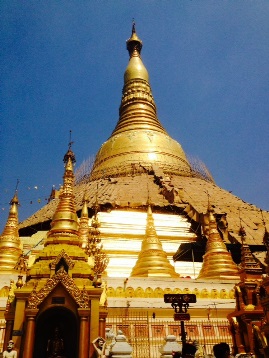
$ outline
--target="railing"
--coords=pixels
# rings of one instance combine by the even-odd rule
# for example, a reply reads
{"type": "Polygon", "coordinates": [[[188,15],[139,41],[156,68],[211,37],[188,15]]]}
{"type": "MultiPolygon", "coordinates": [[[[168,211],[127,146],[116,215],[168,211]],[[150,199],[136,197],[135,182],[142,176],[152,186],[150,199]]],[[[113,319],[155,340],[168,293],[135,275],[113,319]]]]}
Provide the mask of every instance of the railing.
{"type": "MultiPolygon", "coordinates": [[[[179,343],[181,343],[181,331],[180,322],[157,319],[142,313],[133,313],[123,314],[122,316],[116,315],[108,314],[106,328],[111,328],[115,333],[119,330],[122,330],[128,341],[133,348],[133,358],[160,358],[159,348],[164,345],[164,338],[168,335],[175,335],[179,343]]],[[[232,338],[230,333],[228,320],[193,320],[185,322],[185,330],[187,334],[187,341],[198,341],[206,356],[212,354],[213,345],[220,342],[225,342],[232,346],[232,338]]]]}

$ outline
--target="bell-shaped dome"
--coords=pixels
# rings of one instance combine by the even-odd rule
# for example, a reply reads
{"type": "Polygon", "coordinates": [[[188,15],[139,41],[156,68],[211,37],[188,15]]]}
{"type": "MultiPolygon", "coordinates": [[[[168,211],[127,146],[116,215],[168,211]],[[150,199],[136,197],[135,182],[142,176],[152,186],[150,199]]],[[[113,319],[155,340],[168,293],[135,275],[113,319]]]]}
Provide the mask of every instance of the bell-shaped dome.
{"type": "Polygon", "coordinates": [[[101,147],[96,157],[91,176],[91,179],[97,179],[103,177],[119,175],[125,175],[134,171],[150,170],[154,167],[160,167],[164,173],[190,176],[191,172],[190,166],[183,150],[179,143],[172,139],[167,133],[157,118],[156,106],[153,98],[149,81],[149,75],[141,59],[140,53],[142,48],[142,42],[138,37],[135,30],[135,26],[133,24],[132,34],[127,43],[130,59],[124,75],[124,82],[123,93],[119,113],[119,120],[111,136],[101,147]]]}

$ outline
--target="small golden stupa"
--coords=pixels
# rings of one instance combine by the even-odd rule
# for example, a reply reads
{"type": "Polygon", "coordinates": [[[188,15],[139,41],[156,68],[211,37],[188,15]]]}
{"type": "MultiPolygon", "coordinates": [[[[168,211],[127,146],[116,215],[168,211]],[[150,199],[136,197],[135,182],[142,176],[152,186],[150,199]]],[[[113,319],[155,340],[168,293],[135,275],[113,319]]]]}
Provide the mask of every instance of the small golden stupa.
{"type": "Polygon", "coordinates": [[[147,221],[145,237],[142,243],[141,247],[141,251],[138,257],[138,259],[131,273],[131,277],[150,277],[154,276],[163,277],[179,277],[179,274],[176,273],[174,268],[169,261],[160,241],[157,235],[156,230],[154,224],[154,219],[152,213],[151,207],[149,204],[147,215],[147,221]]]}
{"type": "MultiPolygon", "coordinates": [[[[55,274],[58,269],[63,269],[67,272],[71,269],[71,278],[79,277],[80,279],[77,284],[85,286],[92,286],[91,280],[93,273],[92,268],[88,264],[88,256],[82,248],[82,242],[79,233],[79,223],[75,208],[74,193],[73,194],[74,184],[74,178],[73,165],[75,161],[75,157],[70,147],[64,158],[65,168],[63,179],[63,183],[57,207],[51,223],[51,228],[48,233],[43,248],[29,272],[27,279],[35,281],[42,277],[50,277],[53,269],[55,274]],[[51,259],[55,259],[55,264],[51,264],[51,259]],[[70,267],[65,263],[70,262],[70,267]]],[[[36,281],[40,285],[42,281],[36,281]]]]}
{"type": "Polygon", "coordinates": [[[81,242],[81,246],[84,250],[87,246],[89,237],[90,234],[89,229],[89,220],[87,204],[88,201],[87,200],[84,195],[83,201],[83,205],[82,207],[81,214],[79,224],[79,235],[81,242]]]}
{"type": "Polygon", "coordinates": [[[220,280],[227,279],[234,279],[239,278],[239,274],[238,269],[235,263],[233,262],[231,254],[227,249],[225,244],[219,234],[216,221],[214,214],[213,208],[209,206],[208,208],[209,228],[208,238],[206,246],[206,251],[203,257],[203,262],[201,270],[199,274],[198,279],[216,279],[220,280]]]}
{"type": "Polygon", "coordinates": [[[257,280],[261,278],[262,273],[262,269],[261,264],[256,261],[250,249],[249,245],[245,242],[245,238],[246,234],[245,229],[241,226],[240,230],[239,231],[239,236],[240,234],[242,240],[241,251],[241,261],[239,270],[241,281],[248,279],[250,280],[253,279],[257,280]]]}
{"type": "Polygon", "coordinates": [[[10,208],[9,215],[5,226],[1,236],[0,237],[0,270],[7,271],[14,271],[14,267],[15,267],[18,261],[20,256],[22,255],[21,242],[18,231],[18,207],[19,203],[17,193],[17,189],[15,194],[10,203],[11,207],[10,208]]]}

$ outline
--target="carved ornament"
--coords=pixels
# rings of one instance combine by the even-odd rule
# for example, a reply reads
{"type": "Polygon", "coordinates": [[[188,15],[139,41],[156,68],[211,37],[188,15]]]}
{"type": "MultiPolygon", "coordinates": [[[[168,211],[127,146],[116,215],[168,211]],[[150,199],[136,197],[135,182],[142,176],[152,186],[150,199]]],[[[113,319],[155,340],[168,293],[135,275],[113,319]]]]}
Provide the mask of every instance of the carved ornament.
{"type": "Polygon", "coordinates": [[[79,308],[89,308],[89,296],[85,288],[81,291],[76,285],[73,279],[63,270],[59,270],[58,272],[49,279],[47,281],[45,285],[41,290],[37,292],[35,288],[31,293],[28,299],[28,308],[32,309],[36,309],[46,298],[59,283],[61,283],[79,306],[79,308]]]}
{"type": "Polygon", "coordinates": [[[68,255],[65,251],[66,250],[62,250],[58,256],[50,263],[50,268],[53,270],[55,270],[56,266],[60,261],[63,258],[70,269],[72,269],[73,268],[75,263],[74,262],[68,255]]]}

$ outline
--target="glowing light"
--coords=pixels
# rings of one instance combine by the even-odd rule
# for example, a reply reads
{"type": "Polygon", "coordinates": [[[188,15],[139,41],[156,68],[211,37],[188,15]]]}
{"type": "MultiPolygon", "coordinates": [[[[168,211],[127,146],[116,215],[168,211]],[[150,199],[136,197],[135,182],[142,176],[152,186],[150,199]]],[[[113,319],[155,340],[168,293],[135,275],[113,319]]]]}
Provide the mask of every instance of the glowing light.
{"type": "Polygon", "coordinates": [[[157,156],[156,153],[148,153],[148,156],[149,160],[154,160],[152,161],[157,160],[157,156]]]}

